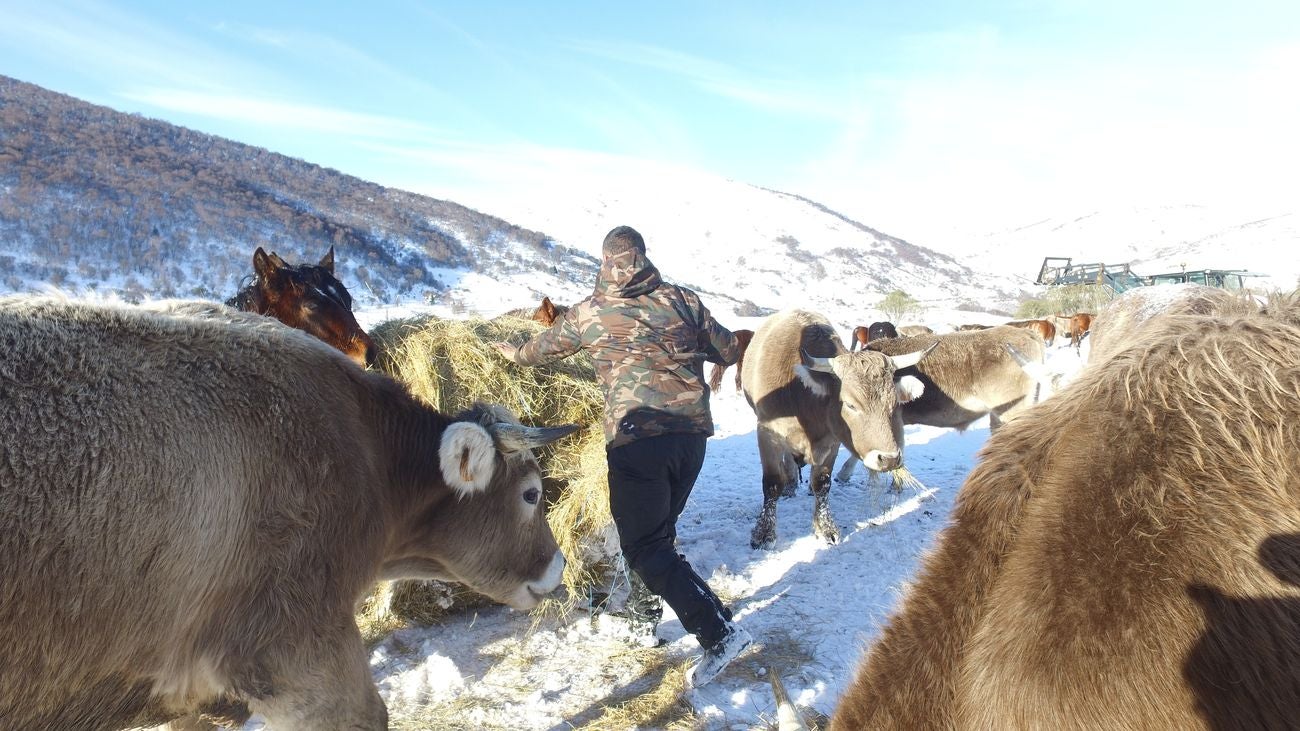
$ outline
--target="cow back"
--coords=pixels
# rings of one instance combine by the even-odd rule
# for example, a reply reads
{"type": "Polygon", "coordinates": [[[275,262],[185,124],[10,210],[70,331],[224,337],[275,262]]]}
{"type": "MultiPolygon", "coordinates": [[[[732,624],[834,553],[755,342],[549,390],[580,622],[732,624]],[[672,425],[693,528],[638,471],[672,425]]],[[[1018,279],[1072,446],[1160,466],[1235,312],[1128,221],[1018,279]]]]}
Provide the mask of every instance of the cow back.
{"type": "Polygon", "coordinates": [[[742,381],[746,395],[752,404],[757,405],[773,392],[783,388],[796,379],[794,368],[802,364],[801,351],[817,357],[831,357],[847,351],[828,319],[819,314],[801,310],[791,310],[772,315],[755,331],[742,365],[742,381]]]}
{"type": "Polygon", "coordinates": [[[1144,340],[1143,329],[1152,319],[1162,315],[1217,315],[1248,314],[1258,309],[1256,303],[1248,297],[1220,289],[1197,284],[1172,284],[1132,289],[1119,296],[1097,315],[1091,323],[1089,363],[1102,363],[1117,352],[1144,340]]]}
{"type": "Polygon", "coordinates": [[[1006,351],[1005,345],[1011,345],[1031,359],[1042,362],[1044,353],[1043,343],[1034,333],[1010,326],[999,326],[986,329],[872,341],[868,348],[891,356],[920,351],[937,342],[937,347],[916,366],[900,371],[900,375],[916,375],[926,387],[920,397],[903,406],[903,422],[962,428],[989,412],[1004,413],[1028,402],[1034,394],[1037,384],[1006,351]]]}
{"type": "Polygon", "coordinates": [[[24,728],[59,727],[78,700],[54,695],[37,699],[38,716],[21,723],[5,713],[15,701],[62,687],[97,687],[123,691],[119,706],[100,709],[106,725],[136,704],[135,691],[143,687],[178,704],[220,693],[219,678],[258,653],[266,632],[292,633],[281,614],[283,592],[343,607],[366,579],[363,567],[377,558],[361,551],[371,504],[368,444],[359,432],[354,380],[368,377],[343,355],[315,338],[262,317],[230,328],[221,311],[198,308],[174,315],[128,307],[88,307],[52,300],[0,300],[0,403],[0,584],[6,592],[0,608],[0,715],[24,728]],[[222,635],[221,626],[235,615],[245,629],[237,636],[222,635]],[[304,403],[316,404],[319,413],[301,413],[304,403]],[[46,662],[71,656],[78,662],[46,662]]]}

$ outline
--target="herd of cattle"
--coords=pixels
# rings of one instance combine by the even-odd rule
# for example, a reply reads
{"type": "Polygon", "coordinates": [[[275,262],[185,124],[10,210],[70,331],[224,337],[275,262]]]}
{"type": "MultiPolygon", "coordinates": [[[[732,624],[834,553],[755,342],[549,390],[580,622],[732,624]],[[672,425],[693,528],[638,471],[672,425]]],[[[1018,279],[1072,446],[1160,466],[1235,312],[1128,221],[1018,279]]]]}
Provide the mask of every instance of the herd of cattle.
{"type": "MultiPolygon", "coordinates": [[[[0,707],[4,729],[113,729],[174,721],[174,728],[199,729],[263,714],[270,728],[381,729],[388,723],[352,615],[355,603],[379,578],[439,578],[459,581],[514,607],[529,608],[559,585],[564,560],[547,525],[535,448],[571,433],[575,426],[527,427],[497,405],[445,416],[414,400],[396,380],[357,366],[375,362],[374,344],[356,324],[329,255],[317,266],[292,267],[258,249],[252,295],[216,303],[96,304],[25,295],[0,299],[0,707]],[[258,313],[309,322],[296,331],[258,313]]],[[[764,498],[751,545],[770,548],[776,540],[775,504],[810,466],[814,533],[833,544],[839,535],[827,501],[838,448],[872,471],[903,466],[905,423],[964,428],[987,414],[994,432],[957,498],[953,518],[839,704],[831,728],[1286,728],[1300,719],[1300,294],[1266,303],[1190,286],[1154,304],[1146,288],[1125,294],[1091,321],[1066,324],[1072,340],[1090,331],[1091,355],[1078,377],[1048,400],[1037,369],[1061,327],[1014,324],[948,333],[869,328],[847,348],[825,316],[797,309],[769,317],[753,332],[737,378],[756,416],[764,498]]]]}

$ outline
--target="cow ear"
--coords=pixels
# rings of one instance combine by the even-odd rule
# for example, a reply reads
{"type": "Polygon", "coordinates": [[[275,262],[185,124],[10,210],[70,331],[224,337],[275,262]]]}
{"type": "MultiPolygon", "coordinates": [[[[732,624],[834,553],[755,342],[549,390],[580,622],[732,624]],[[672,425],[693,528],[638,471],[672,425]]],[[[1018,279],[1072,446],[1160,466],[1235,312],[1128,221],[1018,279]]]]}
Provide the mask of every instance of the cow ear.
{"type": "Polygon", "coordinates": [[[324,268],[332,275],[335,273],[334,266],[334,248],[331,244],[329,251],[322,258],[317,265],[324,268]]]}
{"type": "Polygon", "coordinates": [[[924,391],[924,385],[918,378],[908,375],[901,378],[896,384],[896,392],[899,403],[907,403],[920,397],[924,391]]]}
{"type": "Polygon", "coordinates": [[[444,431],[439,448],[439,463],[445,481],[461,497],[484,491],[490,482],[495,466],[496,449],[491,436],[485,428],[475,423],[467,422],[455,422],[444,431]]]}

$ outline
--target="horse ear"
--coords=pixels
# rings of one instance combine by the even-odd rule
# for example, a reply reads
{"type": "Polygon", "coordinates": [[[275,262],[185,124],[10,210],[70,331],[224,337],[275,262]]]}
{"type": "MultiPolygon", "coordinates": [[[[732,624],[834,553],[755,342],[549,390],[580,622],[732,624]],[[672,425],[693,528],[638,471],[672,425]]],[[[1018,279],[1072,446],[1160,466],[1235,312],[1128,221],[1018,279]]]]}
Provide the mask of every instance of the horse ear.
{"type": "Polygon", "coordinates": [[[259,246],[255,251],[253,257],[253,264],[255,272],[259,278],[267,278],[272,273],[286,264],[274,253],[268,255],[263,248],[259,246]]]}
{"type": "Polygon", "coordinates": [[[334,248],[332,244],[327,254],[323,256],[318,265],[319,266],[328,270],[328,271],[332,276],[334,273],[334,248]]]}

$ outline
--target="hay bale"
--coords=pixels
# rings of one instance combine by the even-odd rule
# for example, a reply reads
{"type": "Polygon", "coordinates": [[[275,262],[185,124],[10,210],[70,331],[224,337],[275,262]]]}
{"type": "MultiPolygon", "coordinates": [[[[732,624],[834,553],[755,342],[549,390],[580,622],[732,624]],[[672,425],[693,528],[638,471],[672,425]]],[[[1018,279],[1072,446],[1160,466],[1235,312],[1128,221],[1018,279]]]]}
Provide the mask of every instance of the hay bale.
{"type": "MultiPolygon", "coordinates": [[[[549,524],[568,561],[563,580],[572,597],[582,596],[609,571],[613,559],[618,553],[618,543],[609,510],[604,436],[602,431],[603,401],[590,358],[582,354],[540,367],[519,366],[504,359],[491,345],[499,340],[519,345],[544,328],[528,318],[503,317],[492,320],[449,320],[428,316],[383,322],[369,333],[381,349],[380,368],[406,384],[413,395],[445,413],[455,413],[479,401],[502,404],[528,425],[585,424],[586,428],[577,435],[537,451],[545,480],[549,524]]],[[[390,626],[392,616],[424,625],[476,601],[467,590],[433,582],[419,582],[436,585],[424,589],[379,587],[390,598],[368,601],[362,624],[390,626]]]]}

